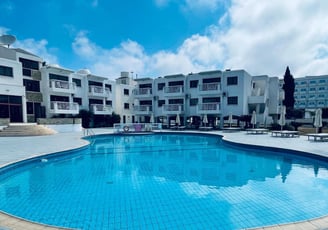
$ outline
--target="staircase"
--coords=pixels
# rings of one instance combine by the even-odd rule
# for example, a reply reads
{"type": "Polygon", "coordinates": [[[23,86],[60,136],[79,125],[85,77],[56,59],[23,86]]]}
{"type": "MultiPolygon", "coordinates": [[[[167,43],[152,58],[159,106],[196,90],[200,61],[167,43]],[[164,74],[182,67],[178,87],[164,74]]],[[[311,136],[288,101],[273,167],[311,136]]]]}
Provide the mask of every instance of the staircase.
{"type": "Polygon", "coordinates": [[[0,131],[0,137],[10,137],[29,136],[36,136],[47,135],[51,135],[56,133],[55,131],[42,125],[38,125],[33,123],[32,124],[24,123],[19,123],[15,124],[11,124],[7,127],[1,130],[0,131]]]}

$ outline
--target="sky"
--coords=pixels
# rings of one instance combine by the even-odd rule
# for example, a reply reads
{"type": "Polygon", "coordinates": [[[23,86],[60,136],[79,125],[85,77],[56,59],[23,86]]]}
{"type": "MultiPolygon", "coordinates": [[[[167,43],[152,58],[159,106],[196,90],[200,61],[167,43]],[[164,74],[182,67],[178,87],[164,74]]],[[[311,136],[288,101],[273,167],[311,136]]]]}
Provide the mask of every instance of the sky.
{"type": "Polygon", "coordinates": [[[174,74],[185,74],[211,70],[244,69],[252,75],[265,75],[282,78],[288,65],[294,78],[310,75],[328,75],[328,0],[322,0],[200,0],[28,0],[0,0],[0,35],[9,34],[16,36],[17,40],[11,47],[24,49],[41,57],[49,64],[55,64],[74,71],[81,69],[89,69],[93,74],[115,79],[124,71],[129,72],[131,76],[140,78],[147,77],[157,77],[174,74]]]}

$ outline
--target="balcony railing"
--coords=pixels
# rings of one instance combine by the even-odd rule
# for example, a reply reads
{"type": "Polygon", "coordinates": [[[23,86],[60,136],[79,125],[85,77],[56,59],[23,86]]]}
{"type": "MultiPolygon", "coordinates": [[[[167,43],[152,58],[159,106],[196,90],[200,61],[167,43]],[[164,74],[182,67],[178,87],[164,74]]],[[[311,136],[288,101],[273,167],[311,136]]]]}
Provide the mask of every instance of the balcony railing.
{"type": "Polygon", "coordinates": [[[146,115],[150,113],[151,111],[152,113],[152,106],[150,105],[136,105],[132,108],[134,108],[134,112],[139,115],[146,115]]]}
{"type": "Polygon", "coordinates": [[[152,89],[150,88],[137,88],[133,90],[133,94],[136,96],[151,96],[152,94],[152,89]]]}
{"type": "Polygon", "coordinates": [[[108,115],[112,114],[113,110],[112,106],[108,105],[98,104],[92,104],[90,105],[90,109],[94,114],[103,115],[108,115]]]}
{"type": "Polygon", "coordinates": [[[197,112],[200,114],[206,114],[215,113],[219,113],[220,111],[220,103],[205,103],[201,104],[198,104],[197,108],[197,112]]]}
{"type": "Polygon", "coordinates": [[[90,96],[103,97],[108,97],[106,98],[110,97],[111,93],[110,89],[108,88],[104,88],[100,86],[95,86],[91,85],[93,86],[89,86],[89,94],[90,96]]]}
{"type": "Polygon", "coordinates": [[[76,88],[76,84],[73,82],[71,83],[67,81],[55,80],[51,80],[50,83],[50,87],[52,90],[52,91],[56,92],[73,93],[74,93],[76,88]]]}
{"type": "Polygon", "coordinates": [[[202,93],[207,93],[214,92],[216,93],[220,91],[221,89],[220,84],[218,83],[208,83],[204,84],[200,84],[199,87],[199,92],[202,93]]]}
{"type": "Polygon", "coordinates": [[[179,95],[183,94],[184,90],[184,87],[180,85],[178,86],[170,86],[164,87],[164,93],[171,96],[178,95],[179,95]]]}
{"type": "Polygon", "coordinates": [[[66,102],[56,101],[52,101],[50,105],[50,111],[51,113],[64,114],[78,114],[79,112],[79,104],[77,103],[66,102]]]}
{"type": "Polygon", "coordinates": [[[183,112],[183,105],[181,104],[170,104],[166,105],[163,105],[163,113],[170,114],[175,114],[183,112]]]}

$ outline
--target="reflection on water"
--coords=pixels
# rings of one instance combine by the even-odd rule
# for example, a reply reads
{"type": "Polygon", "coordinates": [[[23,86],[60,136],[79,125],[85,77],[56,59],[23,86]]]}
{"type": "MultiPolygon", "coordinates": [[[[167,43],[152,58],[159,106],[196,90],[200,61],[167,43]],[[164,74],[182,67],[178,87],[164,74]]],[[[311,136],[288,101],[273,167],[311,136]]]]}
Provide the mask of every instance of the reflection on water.
{"type": "Polygon", "coordinates": [[[17,175],[0,175],[0,209],[25,218],[50,224],[84,229],[88,225],[92,229],[111,229],[120,228],[122,223],[134,223],[131,228],[144,229],[150,227],[146,223],[142,224],[144,220],[154,220],[159,225],[169,228],[179,223],[188,226],[204,229],[222,227],[229,229],[267,225],[289,221],[296,221],[326,214],[328,203],[323,201],[328,199],[328,175],[326,166],[321,162],[311,161],[280,153],[230,148],[222,145],[218,137],[209,136],[154,134],[155,135],[125,136],[100,136],[95,139],[89,149],[84,150],[70,158],[56,158],[32,164],[28,167],[17,171],[17,175]],[[169,218],[177,217],[178,222],[169,218]],[[160,224],[157,219],[164,219],[160,224]],[[171,220],[173,224],[166,226],[171,220]],[[194,226],[197,222],[201,226],[194,226]]]}
{"type": "MultiPolygon", "coordinates": [[[[267,178],[273,178],[280,175],[282,182],[286,182],[288,175],[292,169],[293,159],[279,155],[264,155],[255,150],[242,151],[222,146],[218,137],[202,137],[191,135],[146,135],[144,136],[114,136],[99,138],[91,148],[91,156],[96,158],[104,154],[115,154],[113,161],[117,171],[123,170],[126,173],[131,173],[136,171],[141,175],[151,175],[174,180],[180,182],[196,182],[203,185],[218,186],[218,187],[243,186],[250,180],[264,181],[267,178]],[[129,168],[130,172],[126,172],[126,160],[131,164],[129,168]]],[[[320,167],[316,164],[308,166],[306,162],[301,162],[303,166],[309,168],[313,167],[313,171],[317,174],[320,167]]],[[[294,164],[299,164],[299,160],[295,160],[294,164]]]]}

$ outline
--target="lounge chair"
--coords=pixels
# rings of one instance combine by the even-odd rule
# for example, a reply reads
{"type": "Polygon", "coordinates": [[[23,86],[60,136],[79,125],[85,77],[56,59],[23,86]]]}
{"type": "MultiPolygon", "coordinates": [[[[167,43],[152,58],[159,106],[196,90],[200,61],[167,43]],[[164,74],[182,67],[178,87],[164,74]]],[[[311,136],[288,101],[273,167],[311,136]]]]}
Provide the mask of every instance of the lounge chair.
{"type": "Polygon", "coordinates": [[[308,140],[311,140],[311,137],[313,141],[328,141],[328,133],[309,133],[311,134],[306,134],[307,137],[308,135],[308,140]]]}

